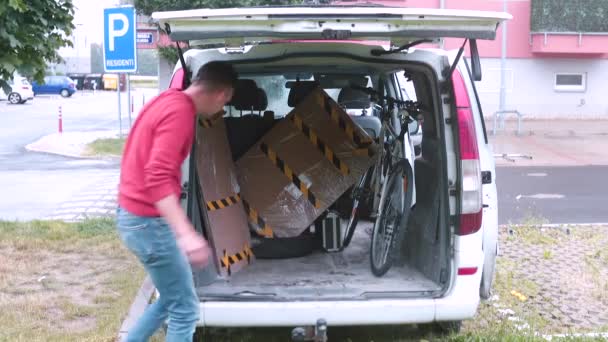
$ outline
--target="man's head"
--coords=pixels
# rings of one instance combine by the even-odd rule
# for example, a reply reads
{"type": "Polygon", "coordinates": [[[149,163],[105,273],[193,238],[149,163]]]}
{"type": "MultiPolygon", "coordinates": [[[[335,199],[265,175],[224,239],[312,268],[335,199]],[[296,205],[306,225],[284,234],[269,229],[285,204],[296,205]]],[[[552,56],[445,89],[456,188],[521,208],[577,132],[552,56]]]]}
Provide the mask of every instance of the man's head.
{"type": "Polygon", "coordinates": [[[198,113],[204,116],[210,116],[222,110],[226,103],[229,102],[233,95],[233,90],[238,77],[231,64],[220,61],[213,61],[207,63],[200,68],[192,82],[192,84],[186,91],[191,94],[198,113]]]}

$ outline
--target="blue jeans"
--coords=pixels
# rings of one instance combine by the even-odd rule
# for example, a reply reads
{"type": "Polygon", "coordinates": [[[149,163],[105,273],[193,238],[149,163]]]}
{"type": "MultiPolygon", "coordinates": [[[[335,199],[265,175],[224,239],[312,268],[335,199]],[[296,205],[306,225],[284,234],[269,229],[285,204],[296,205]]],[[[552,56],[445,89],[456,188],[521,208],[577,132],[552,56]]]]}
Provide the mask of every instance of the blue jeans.
{"type": "Polygon", "coordinates": [[[191,341],[199,316],[199,300],[195,290],[191,267],[187,259],[177,246],[175,237],[169,226],[162,218],[136,216],[119,207],[117,214],[117,228],[121,239],[126,246],[140,261],[160,294],[159,298],[151,305],[147,309],[129,333],[127,341],[131,342],[148,340],[168,318],[168,326],[166,341],[173,342],[191,341]]]}

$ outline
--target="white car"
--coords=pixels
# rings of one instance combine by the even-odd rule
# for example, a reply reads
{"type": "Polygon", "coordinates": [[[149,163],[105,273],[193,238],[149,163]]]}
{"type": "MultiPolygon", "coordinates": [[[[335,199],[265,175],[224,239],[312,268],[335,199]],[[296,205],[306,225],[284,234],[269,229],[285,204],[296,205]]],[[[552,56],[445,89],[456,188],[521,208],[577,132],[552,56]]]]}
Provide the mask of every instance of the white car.
{"type": "Polygon", "coordinates": [[[11,88],[10,92],[6,93],[0,89],[0,100],[8,100],[9,103],[14,104],[24,104],[29,100],[33,100],[34,96],[33,90],[31,85],[26,78],[19,76],[14,76],[13,80],[9,80],[8,83],[11,88]]]}
{"type": "MultiPolygon", "coordinates": [[[[461,10],[375,7],[285,7],[276,8],[208,9],[154,13],[153,17],[174,41],[189,41],[191,48],[183,55],[189,69],[194,71],[210,60],[231,61],[241,77],[252,80],[267,94],[267,102],[258,111],[268,109],[278,113],[288,111],[285,76],[299,73],[368,77],[374,88],[398,99],[405,99],[398,74],[406,70],[412,82],[416,100],[426,108],[421,138],[421,155],[414,160],[416,204],[410,215],[402,248],[405,264],[394,266],[384,277],[375,277],[369,270],[369,235],[359,228],[350,246],[338,255],[320,252],[299,258],[279,260],[258,260],[226,280],[219,276],[215,264],[195,274],[201,310],[199,325],[207,327],[330,326],[430,323],[438,327],[458,329],[461,321],[474,317],[481,299],[490,295],[498,243],[497,207],[494,163],[485,132],[482,115],[473,80],[481,79],[477,39],[494,39],[499,25],[512,17],[506,13],[461,10]],[[445,37],[458,38],[469,44],[471,65],[461,56],[465,46],[457,52],[413,47],[422,40],[437,40],[445,37]]],[[[184,196],[182,202],[198,230],[205,232],[206,207],[200,201],[194,158],[188,158],[183,167],[184,196]]],[[[179,60],[174,71],[171,87],[182,88],[185,75],[179,60]]],[[[364,229],[370,222],[359,222],[364,229]]]]}

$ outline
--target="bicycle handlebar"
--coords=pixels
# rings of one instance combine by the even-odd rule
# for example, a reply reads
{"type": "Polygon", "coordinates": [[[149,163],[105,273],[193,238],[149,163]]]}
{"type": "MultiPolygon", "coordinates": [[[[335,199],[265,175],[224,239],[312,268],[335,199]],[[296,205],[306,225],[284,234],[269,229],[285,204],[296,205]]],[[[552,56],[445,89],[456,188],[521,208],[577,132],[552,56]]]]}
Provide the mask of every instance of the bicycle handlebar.
{"type": "Polygon", "coordinates": [[[370,87],[363,87],[356,85],[352,84],[349,86],[353,89],[358,90],[364,92],[369,95],[385,100],[389,102],[389,104],[393,104],[399,106],[401,106],[408,110],[419,111],[419,107],[418,103],[410,100],[402,101],[389,96],[380,95],[378,91],[370,87]]]}

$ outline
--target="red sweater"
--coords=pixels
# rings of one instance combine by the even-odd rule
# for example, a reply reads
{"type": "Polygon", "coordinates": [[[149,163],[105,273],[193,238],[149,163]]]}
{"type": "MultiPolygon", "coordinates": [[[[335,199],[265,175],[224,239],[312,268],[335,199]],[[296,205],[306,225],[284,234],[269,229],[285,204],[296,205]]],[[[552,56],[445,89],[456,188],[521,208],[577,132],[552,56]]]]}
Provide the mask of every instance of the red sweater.
{"type": "Polygon", "coordinates": [[[181,190],[181,165],[190,152],[193,140],[196,111],[192,99],[181,91],[174,89],[169,89],[147,103],[141,111],[127,139],[124,153],[122,158],[118,202],[121,207],[136,215],[151,217],[160,215],[154,203],[173,193],[179,198],[181,190]]]}

